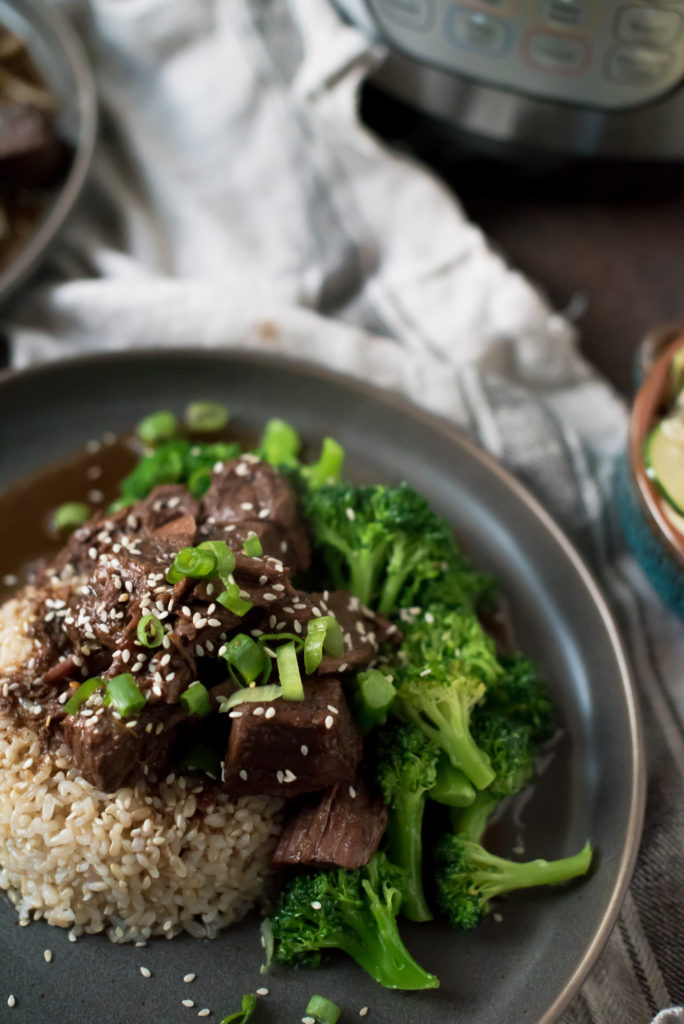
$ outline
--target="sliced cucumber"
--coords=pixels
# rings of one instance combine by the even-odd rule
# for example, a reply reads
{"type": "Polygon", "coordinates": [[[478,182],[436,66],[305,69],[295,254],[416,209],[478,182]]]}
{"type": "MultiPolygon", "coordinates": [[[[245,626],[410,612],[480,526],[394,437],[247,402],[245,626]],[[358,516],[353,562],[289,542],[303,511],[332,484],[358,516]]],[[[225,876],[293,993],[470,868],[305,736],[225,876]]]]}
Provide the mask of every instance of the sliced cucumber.
{"type": "Polygon", "coordinates": [[[663,421],[650,433],[645,443],[644,452],[648,476],[654,481],[666,499],[678,513],[684,515],[684,443],[673,437],[663,421]]]}

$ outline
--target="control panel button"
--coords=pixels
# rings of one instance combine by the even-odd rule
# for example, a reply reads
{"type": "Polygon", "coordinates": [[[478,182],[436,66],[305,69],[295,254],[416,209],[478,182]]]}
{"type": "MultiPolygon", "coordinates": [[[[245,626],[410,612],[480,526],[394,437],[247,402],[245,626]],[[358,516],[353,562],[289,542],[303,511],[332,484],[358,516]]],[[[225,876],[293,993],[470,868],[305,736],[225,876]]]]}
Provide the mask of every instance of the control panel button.
{"type": "Polygon", "coordinates": [[[511,30],[505,21],[480,12],[454,8],[448,13],[445,25],[445,35],[455,45],[487,56],[500,57],[510,49],[511,41],[511,30]]]}
{"type": "Polygon", "coordinates": [[[620,84],[640,86],[656,84],[666,76],[672,64],[672,56],[668,53],[663,51],[634,48],[619,48],[611,51],[608,55],[606,71],[609,79],[620,84]]]}
{"type": "Polygon", "coordinates": [[[551,26],[563,28],[585,28],[590,20],[592,11],[589,0],[542,0],[542,19],[551,26]]]}
{"type": "Polygon", "coordinates": [[[618,10],[615,29],[616,35],[621,42],[643,46],[666,47],[674,43],[680,33],[682,25],[682,17],[674,10],[660,9],[632,6],[626,6],[618,10]]]}
{"type": "Polygon", "coordinates": [[[550,32],[532,31],[525,37],[524,52],[528,64],[538,70],[559,75],[578,75],[583,73],[588,66],[591,58],[591,46],[584,38],[565,36],[550,32]]]}
{"type": "Polygon", "coordinates": [[[433,27],[435,22],[435,0],[374,0],[374,5],[378,15],[396,23],[401,26],[415,31],[424,32],[430,31],[433,27]]]}

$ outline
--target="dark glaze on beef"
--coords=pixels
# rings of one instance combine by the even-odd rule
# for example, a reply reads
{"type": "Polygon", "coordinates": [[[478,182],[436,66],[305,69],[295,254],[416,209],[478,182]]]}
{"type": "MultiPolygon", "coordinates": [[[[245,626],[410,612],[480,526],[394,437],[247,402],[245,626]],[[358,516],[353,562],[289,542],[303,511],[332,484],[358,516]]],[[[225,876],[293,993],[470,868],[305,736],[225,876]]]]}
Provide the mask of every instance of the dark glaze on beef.
{"type": "Polygon", "coordinates": [[[261,716],[254,705],[243,702],[229,715],[213,715],[213,728],[225,730],[227,752],[222,785],[233,794],[258,793],[292,797],[354,780],[361,756],[361,742],[344,697],[338,676],[371,662],[383,641],[399,637],[396,629],[343,592],[308,593],[294,587],[291,576],[309,566],[309,544],[290,483],[251,454],[218,466],[203,501],[195,501],[181,485],[158,486],[145,500],[111,515],[100,514],[74,532],[61,552],[38,572],[35,582],[41,597],[40,612],[31,630],[41,646],[37,657],[0,701],[0,707],[18,720],[42,728],[46,741],[65,742],[77,767],[88,781],[110,792],[141,777],[166,775],[183,744],[201,731],[197,721],[187,719],[178,700],[183,692],[198,677],[209,687],[213,707],[235,687],[218,652],[235,632],[305,634],[309,619],[331,614],[339,619],[344,635],[344,653],[338,659],[326,655],[316,675],[305,680],[305,701],[273,701],[261,716]],[[206,539],[225,540],[236,554],[234,579],[253,608],[241,618],[216,601],[224,586],[219,580],[185,580],[169,585],[165,576],[178,550],[206,539]],[[64,714],[63,704],[82,681],[96,674],[106,680],[121,673],[131,673],[148,703],[135,720],[123,720],[96,695],[74,716],[64,714]],[[153,614],[165,627],[164,645],[152,650],[138,642],[137,625],[144,614],[153,614]],[[252,531],[260,537],[264,554],[252,558],[241,551],[244,540],[252,531]]]}

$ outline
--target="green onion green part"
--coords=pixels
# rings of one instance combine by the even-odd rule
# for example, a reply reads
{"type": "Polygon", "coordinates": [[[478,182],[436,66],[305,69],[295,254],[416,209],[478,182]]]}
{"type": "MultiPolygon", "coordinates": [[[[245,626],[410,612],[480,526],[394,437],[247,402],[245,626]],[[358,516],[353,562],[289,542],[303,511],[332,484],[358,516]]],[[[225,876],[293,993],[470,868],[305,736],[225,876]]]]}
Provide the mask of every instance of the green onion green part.
{"type": "Polygon", "coordinates": [[[88,679],[79,686],[64,706],[64,711],[71,716],[77,714],[82,704],[99,688],[105,686],[105,681],[100,677],[95,676],[88,679]]]}
{"type": "Polygon", "coordinates": [[[297,457],[301,443],[299,436],[294,428],[283,419],[273,418],[267,422],[258,451],[259,456],[265,461],[274,466],[286,466],[295,467],[299,464],[297,457]]]}
{"type": "Polygon", "coordinates": [[[186,408],[184,416],[185,424],[189,431],[195,433],[221,431],[229,421],[229,413],[221,404],[209,401],[198,401],[189,404],[186,408]]]}
{"type": "Polygon", "coordinates": [[[246,555],[250,557],[257,557],[263,555],[263,548],[260,540],[256,533],[250,533],[246,538],[243,545],[243,550],[246,555]]]}
{"type": "Polygon", "coordinates": [[[304,659],[305,671],[307,675],[315,671],[321,663],[324,652],[339,658],[343,651],[343,635],[339,623],[331,616],[323,616],[309,620],[307,634],[304,644],[304,659]]]}
{"type": "Polygon", "coordinates": [[[276,658],[283,697],[288,700],[295,701],[302,701],[305,696],[297,656],[295,643],[291,641],[278,647],[276,651],[276,658]]]}
{"type": "Polygon", "coordinates": [[[233,637],[224,647],[223,655],[227,662],[239,672],[245,684],[253,683],[268,666],[268,657],[261,646],[248,635],[241,633],[233,637]]]}
{"type": "Polygon", "coordinates": [[[216,560],[216,574],[227,586],[228,582],[228,578],[235,568],[236,563],[234,554],[225,541],[206,541],[198,545],[197,551],[208,551],[212,553],[216,560]]]}
{"type": "Polygon", "coordinates": [[[239,586],[234,582],[227,584],[225,591],[215,600],[232,613],[241,617],[245,615],[253,606],[252,602],[241,598],[239,586]]]}
{"type": "Polygon", "coordinates": [[[163,410],[147,416],[138,424],[137,431],[138,437],[146,444],[154,446],[162,442],[170,440],[176,436],[178,431],[178,424],[175,416],[171,411],[163,410]]]}
{"type": "Polygon", "coordinates": [[[82,525],[87,521],[91,513],[90,507],[86,503],[80,502],[68,502],[61,505],[54,511],[52,519],[53,526],[57,531],[72,530],[82,525]]]}
{"type": "Polygon", "coordinates": [[[216,780],[221,778],[221,760],[217,752],[212,748],[202,744],[191,744],[185,751],[178,765],[178,769],[183,772],[200,771],[216,780]]]}
{"type": "Polygon", "coordinates": [[[208,690],[200,681],[196,680],[180,695],[180,703],[182,708],[188,715],[203,718],[210,714],[211,710],[211,703],[208,690]]]}
{"type": "Polygon", "coordinates": [[[320,1024],[337,1024],[341,1013],[340,1007],[330,1000],[322,996],[314,995],[310,1000],[306,1008],[306,1015],[312,1017],[320,1024]]]}
{"type": "Polygon", "coordinates": [[[175,557],[171,567],[167,573],[167,582],[175,583],[187,577],[198,579],[208,579],[217,575],[217,558],[211,550],[190,547],[182,548],[175,557]]]}
{"type": "Polygon", "coordinates": [[[229,1015],[222,1020],[219,1024],[247,1024],[254,1012],[257,1004],[257,997],[255,993],[249,993],[242,996],[241,1010],[229,1015]]]}
{"type": "Polygon", "coordinates": [[[146,699],[139,689],[132,674],[124,673],[114,677],[108,681],[103,701],[104,705],[111,705],[122,718],[132,717],[143,709],[146,705],[146,699]]]}
{"type": "Polygon", "coordinates": [[[187,486],[190,493],[194,498],[199,499],[204,495],[211,485],[212,471],[209,467],[200,467],[191,473],[188,479],[187,486]]]}
{"type": "Polygon", "coordinates": [[[283,696],[283,692],[282,687],[276,684],[269,684],[261,686],[252,686],[238,690],[222,701],[219,708],[219,713],[227,713],[236,706],[244,702],[253,703],[269,703],[283,696]]]}
{"type": "Polygon", "coordinates": [[[139,620],[136,631],[137,638],[139,643],[148,648],[154,648],[159,647],[162,643],[164,635],[164,629],[159,619],[155,616],[151,614],[146,614],[139,620]]]}

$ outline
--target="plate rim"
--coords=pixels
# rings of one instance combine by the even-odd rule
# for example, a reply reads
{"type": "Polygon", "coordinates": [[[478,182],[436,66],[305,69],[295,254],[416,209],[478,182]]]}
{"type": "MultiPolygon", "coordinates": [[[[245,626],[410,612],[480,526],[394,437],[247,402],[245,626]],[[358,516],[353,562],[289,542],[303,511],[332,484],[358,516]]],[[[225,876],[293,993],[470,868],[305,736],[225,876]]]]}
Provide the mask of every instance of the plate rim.
{"type": "Polygon", "coordinates": [[[632,774],[625,842],[609,901],[603,912],[600,924],[560,993],[534,1024],[555,1024],[587,978],[610,937],[627,894],[641,843],[644,822],[647,778],[643,727],[638,693],[626,650],[613,614],[594,574],[566,532],[527,487],[509,472],[495,457],[479,446],[462,427],[422,407],[399,391],[370,384],[349,374],[328,368],[314,361],[279,353],[238,346],[221,349],[159,346],[130,350],[125,349],[74,355],[17,369],[8,368],[0,371],[0,407],[3,392],[15,383],[48,373],[53,369],[91,366],[95,369],[109,362],[143,361],[155,358],[249,364],[268,364],[344,387],[357,395],[376,401],[400,414],[418,421],[467,453],[511,490],[544,527],[571,563],[590,595],[610,643],[619,673],[628,719],[632,774]]]}
{"type": "Polygon", "coordinates": [[[88,62],[82,42],[62,11],[56,5],[41,5],[38,0],[23,0],[17,5],[9,1],[21,18],[27,19],[22,9],[29,11],[42,36],[46,31],[57,38],[60,48],[60,58],[68,64],[76,84],[80,126],[72,161],[64,181],[59,184],[55,197],[46,215],[42,216],[36,228],[14,258],[0,273],[0,304],[6,303],[37,266],[60,230],[82,192],[94,155],[98,126],[97,91],[94,76],[88,62]]]}

